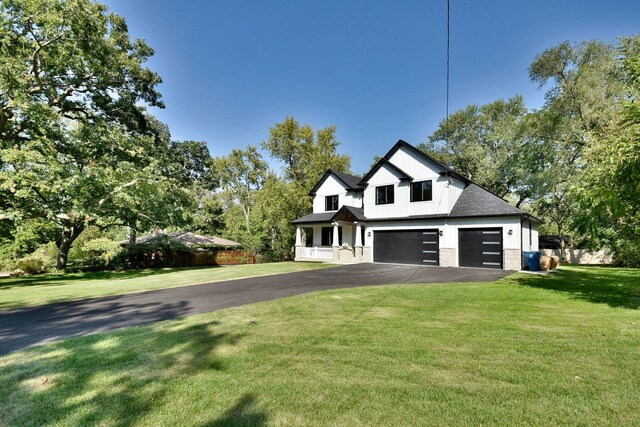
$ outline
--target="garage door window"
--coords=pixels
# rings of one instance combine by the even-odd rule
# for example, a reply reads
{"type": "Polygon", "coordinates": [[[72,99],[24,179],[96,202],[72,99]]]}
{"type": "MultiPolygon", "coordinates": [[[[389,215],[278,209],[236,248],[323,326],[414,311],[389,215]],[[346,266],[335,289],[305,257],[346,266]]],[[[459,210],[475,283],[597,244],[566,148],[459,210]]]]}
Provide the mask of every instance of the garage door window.
{"type": "Polygon", "coordinates": [[[394,203],[394,185],[388,185],[376,187],[376,205],[389,204],[394,203]]]}
{"type": "Polygon", "coordinates": [[[431,179],[426,181],[415,182],[411,183],[410,201],[413,202],[432,201],[432,183],[431,179]]]}

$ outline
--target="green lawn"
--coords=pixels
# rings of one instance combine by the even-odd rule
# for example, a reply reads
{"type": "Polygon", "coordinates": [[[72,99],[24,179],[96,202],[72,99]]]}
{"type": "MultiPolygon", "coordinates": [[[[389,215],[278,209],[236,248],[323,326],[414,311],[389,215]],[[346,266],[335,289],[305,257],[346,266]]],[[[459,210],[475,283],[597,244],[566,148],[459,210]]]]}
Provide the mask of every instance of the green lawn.
{"type": "Polygon", "coordinates": [[[143,327],[73,339],[0,357],[0,425],[193,425],[198,426],[251,425],[640,425],[640,270],[566,266],[559,272],[546,276],[516,274],[493,284],[395,285],[322,292],[245,306],[143,327]]]}
{"type": "Polygon", "coordinates": [[[0,309],[5,309],[100,296],[113,295],[196,284],[283,273],[326,267],[331,265],[318,263],[290,262],[216,267],[190,268],[173,268],[134,270],[118,272],[105,272],[39,275],[13,278],[0,278],[0,309]]]}

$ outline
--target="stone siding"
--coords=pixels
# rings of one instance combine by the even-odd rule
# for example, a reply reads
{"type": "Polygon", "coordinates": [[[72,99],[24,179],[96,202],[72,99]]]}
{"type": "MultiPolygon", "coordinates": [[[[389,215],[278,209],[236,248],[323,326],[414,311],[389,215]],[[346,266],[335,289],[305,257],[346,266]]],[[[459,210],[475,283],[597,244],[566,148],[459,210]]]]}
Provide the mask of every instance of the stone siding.
{"type": "Polygon", "coordinates": [[[439,265],[443,267],[453,267],[457,266],[457,256],[455,248],[439,248],[439,265]]]}
{"type": "Polygon", "coordinates": [[[504,266],[503,266],[505,270],[521,270],[522,264],[522,257],[520,249],[504,249],[504,266]]]}

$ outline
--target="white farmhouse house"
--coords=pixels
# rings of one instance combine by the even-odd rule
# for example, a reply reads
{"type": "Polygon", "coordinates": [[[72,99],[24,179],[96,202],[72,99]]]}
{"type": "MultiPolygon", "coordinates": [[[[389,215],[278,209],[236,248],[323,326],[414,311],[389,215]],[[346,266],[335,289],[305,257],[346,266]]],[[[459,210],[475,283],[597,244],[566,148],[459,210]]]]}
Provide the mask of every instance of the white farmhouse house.
{"type": "Polygon", "coordinates": [[[362,179],[330,169],[323,176],[309,194],[313,197],[313,213],[292,221],[297,226],[296,235],[295,260],[303,261],[382,262],[457,267],[476,267],[518,270],[522,267],[522,251],[538,251],[538,219],[518,209],[404,141],[400,140],[392,148],[362,179]]]}

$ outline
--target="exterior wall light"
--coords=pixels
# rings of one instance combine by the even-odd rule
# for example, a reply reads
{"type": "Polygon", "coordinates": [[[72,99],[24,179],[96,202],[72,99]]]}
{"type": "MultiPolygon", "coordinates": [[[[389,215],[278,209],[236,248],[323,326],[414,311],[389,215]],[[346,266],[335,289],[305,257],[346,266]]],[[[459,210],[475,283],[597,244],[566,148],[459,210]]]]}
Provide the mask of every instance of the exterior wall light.
{"type": "Polygon", "coordinates": [[[443,236],[443,230],[439,230],[439,236],[443,236]]]}
{"type": "Polygon", "coordinates": [[[370,231],[367,232],[367,237],[371,237],[372,236],[372,232],[370,231]]]}
{"type": "Polygon", "coordinates": [[[508,235],[512,235],[513,234],[513,230],[511,229],[508,230],[508,235]]]}

